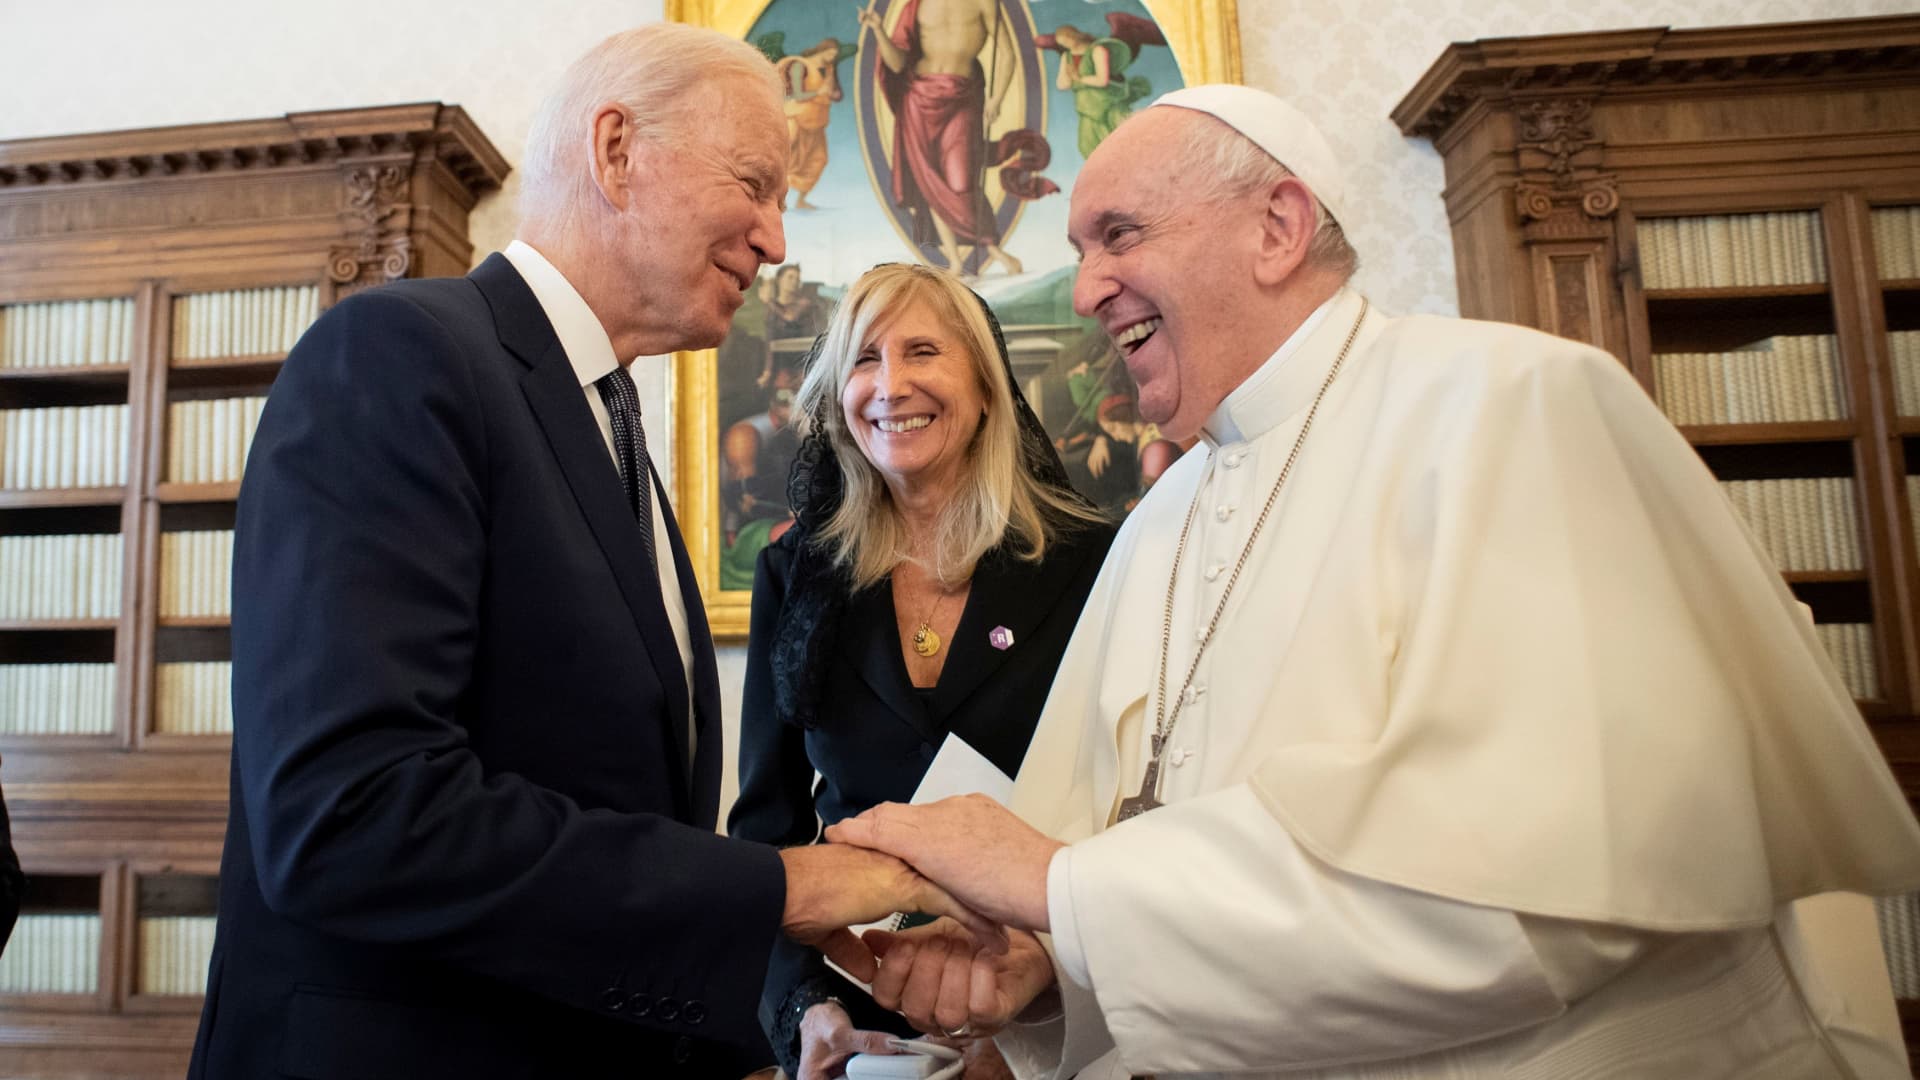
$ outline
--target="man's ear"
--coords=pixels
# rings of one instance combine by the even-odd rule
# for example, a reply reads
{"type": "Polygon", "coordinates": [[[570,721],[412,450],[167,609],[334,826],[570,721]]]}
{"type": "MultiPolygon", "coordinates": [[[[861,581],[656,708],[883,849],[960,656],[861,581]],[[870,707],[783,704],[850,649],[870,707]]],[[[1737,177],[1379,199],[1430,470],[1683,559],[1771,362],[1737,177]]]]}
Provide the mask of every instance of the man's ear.
{"type": "Polygon", "coordinates": [[[633,127],[624,108],[615,102],[606,102],[596,108],[590,124],[592,163],[594,183],[608,204],[617,212],[627,209],[632,174],[638,165],[636,140],[633,127]]]}
{"type": "Polygon", "coordinates": [[[1314,232],[1314,202],[1308,187],[1296,177],[1289,176],[1275,183],[1269,191],[1261,221],[1261,234],[1255,261],[1255,279],[1264,286],[1277,286],[1293,274],[1305,260],[1314,232]]]}

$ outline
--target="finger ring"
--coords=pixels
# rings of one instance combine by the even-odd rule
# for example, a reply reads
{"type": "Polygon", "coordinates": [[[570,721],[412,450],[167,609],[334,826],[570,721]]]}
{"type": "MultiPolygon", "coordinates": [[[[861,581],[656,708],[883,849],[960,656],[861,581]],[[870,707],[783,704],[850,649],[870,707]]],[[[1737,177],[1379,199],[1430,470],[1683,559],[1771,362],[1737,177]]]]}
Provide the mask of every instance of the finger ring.
{"type": "Polygon", "coordinates": [[[958,1039],[966,1038],[972,1034],[970,1022],[965,1022],[957,1028],[949,1030],[947,1029],[942,1029],[944,1035],[949,1038],[958,1039]]]}

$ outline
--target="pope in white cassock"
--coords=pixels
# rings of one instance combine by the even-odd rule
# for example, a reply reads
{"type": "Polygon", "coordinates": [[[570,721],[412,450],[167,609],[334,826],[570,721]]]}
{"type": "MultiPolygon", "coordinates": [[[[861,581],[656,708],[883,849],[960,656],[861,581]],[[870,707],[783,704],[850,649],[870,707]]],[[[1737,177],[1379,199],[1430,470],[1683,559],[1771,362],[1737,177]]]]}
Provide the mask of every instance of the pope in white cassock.
{"type": "Polygon", "coordinates": [[[872,940],[885,957],[874,993],[928,1031],[993,1035],[1020,1076],[1657,1077],[1759,1078],[1908,1075],[1867,894],[1920,889],[1920,831],[1808,621],[1699,460],[1616,359],[1596,349],[1511,325],[1382,314],[1346,285],[1356,259],[1340,233],[1342,180],[1330,148],[1296,110],[1258,90],[1210,85],[1174,92],[1126,122],[1089,159],[1072,196],[1070,237],[1082,256],[1074,304],[1111,334],[1140,387],[1142,412],[1171,437],[1202,439],[1153,489],[1119,534],[1072,639],[1007,810],[977,795],[921,807],[881,806],[827,835],[898,854],[979,911],[1020,930],[1009,953],[990,958],[937,926],[872,940]]]}

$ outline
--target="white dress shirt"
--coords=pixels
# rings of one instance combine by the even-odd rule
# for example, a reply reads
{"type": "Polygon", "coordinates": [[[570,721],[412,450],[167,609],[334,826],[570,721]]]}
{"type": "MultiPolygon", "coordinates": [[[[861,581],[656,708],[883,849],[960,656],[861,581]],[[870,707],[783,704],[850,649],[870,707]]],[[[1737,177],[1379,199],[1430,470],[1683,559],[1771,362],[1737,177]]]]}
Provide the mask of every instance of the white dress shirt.
{"type": "MultiPolygon", "coordinates": [[[[620,469],[610,418],[596,384],[619,364],[606,330],[576,289],[539,251],[517,238],[502,252],[529,286],[550,323],[572,366],[616,471],[620,469]]],[[[656,486],[649,502],[659,581],[664,604],[683,668],[691,706],[693,656],[685,602],[674,566],[673,551],[662,510],[660,489],[656,486]]]]}

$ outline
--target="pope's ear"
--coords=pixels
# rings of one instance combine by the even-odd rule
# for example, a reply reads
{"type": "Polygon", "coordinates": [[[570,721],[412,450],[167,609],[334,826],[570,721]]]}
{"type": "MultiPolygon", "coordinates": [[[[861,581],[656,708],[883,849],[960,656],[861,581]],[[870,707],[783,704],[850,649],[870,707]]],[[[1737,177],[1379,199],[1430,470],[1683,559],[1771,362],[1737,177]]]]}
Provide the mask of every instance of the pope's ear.
{"type": "Polygon", "coordinates": [[[592,174],[595,186],[610,206],[617,211],[625,210],[630,196],[630,184],[633,172],[640,164],[640,148],[637,144],[632,123],[624,107],[615,102],[605,102],[594,109],[589,128],[591,140],[592,174]]]}
{"type": "Polygon", "coordinates": [[[1291,276],[1304,262],[1315,230],[1314,199],[1305,184],[1295,177],[1289,176],[1276,182],[1268,191],[1261,222],[1261,233],[1255,264],[1255,276],[1261,285],[1277,286],[1291,276]]]}

